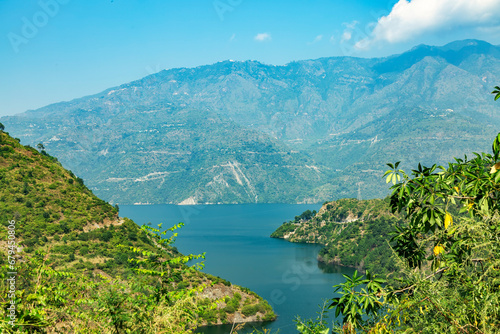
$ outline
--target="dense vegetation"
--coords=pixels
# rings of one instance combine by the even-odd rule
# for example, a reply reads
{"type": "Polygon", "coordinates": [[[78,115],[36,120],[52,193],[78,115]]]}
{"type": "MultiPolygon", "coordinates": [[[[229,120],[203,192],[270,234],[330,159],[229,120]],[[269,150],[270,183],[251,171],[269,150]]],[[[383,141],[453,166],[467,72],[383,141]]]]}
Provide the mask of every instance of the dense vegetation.
{"type": "Polygon", "coordinates": [[[319,212],[313,216],[307,212],[298,217],[292,222],[283,223],[270,237],[283,238],[292,242],[304,242],[321,244],[325,246],[320,252],[318,258],[322,262],[354,267],[362,271],[368,270],[377,272],[381,274],[387,274],[396,270],[395,263],[392,257],[393,253],[388,242],[390,232],[398,225],[402,223],[401,216],[390,213],[389,199],[382,200],[378,199],[373,200],[342,199],[337,201],[325,203],[319,212]]]}
{"type": "Polygon", "coordinates": [[[367,273],[366,279],[355,275],[336,287],[341,291],[341,297],[334,298],[332,305],[343,318],[340,330],[345,333],[354,333],[358,331],[421,333],[500,333],[500,226],[498,222],[500,207],[498,203],[500,172],[500,132],[493,142],[493,154],[475,154],[474,158],[456,159],[446,167],[434,165],[430,167],[419,166],[411,172],[412,177],[398,167],[399,163],[389,164],[390,170],[386,173],[388,182],[392,182],[391,210],[405,214],[409,224],[396,230],[392,239],[393,247],[402,265],[401,282],[397,285],[382,285],[383,280],[367,273]],[[459,204],[462,214],[454,214],[453,210],[459,204]]]}
{"type": "MultiPolygon", "coordinates": [[[[365,277],[355,274],[351,277],[345,275],[346,281],[335,287],[340,296],[333,298],[330,306],[341,319],[333,327],[333,331],[340,333],[468,333],[500,333],[500,205],[498,200],[500,195],[500,132],[493,141],[492,154],[474,153],[473,157],[456,158],[445,167],[434,164],[430,167],[419,165],[409,174],[399,168],[399,162],[387,165],[391,168],[385,174],[387,183],[393,183],[390,201],[391,210],[404,216],[407,223],[397,227],[392,234],[391,245],[397,257],[397,264],[400,268],[398,283],[388,283],[384,278],[367,272],[365,277]]],[[[328,334],[331,329],[323,318],[297,323],[301,333],[328,334]]],[[[500,87],[495,87],[496,99],[500,98],[500,87]]]]}
{"type": "Polygon", "coordinates": [[[131,220],[118,218],[118,209],[94,196],[84,185],[82,180],[63,168],[54,157],[49,156],[40,144],[40,152],[33,148],[24,146],[4,132],[2,124],[0,131],[0,216],[2,227],[0,234],[2,249],[0,260],[1,269],[0,296],[3,311],[0,320],[0,332],[5,333],[31,333],[36,332],[59,333],[73,332],[82,333],[188,333],[197,326],[238,321],[264,321],[276,318],[268,303],[248,289],[235,286],[223,279],[198,272],[201,265],[187,266],[189,260],[202,260],[203,255],[181,255],[173,245],[180,224],[164,231],[145,226],[141,229],[131,220]],[[10,325],[9,309],[13,300],[16,306],[14,326],[10,325]],[[9,283],[15,278],[15,286],[9,283]]]}

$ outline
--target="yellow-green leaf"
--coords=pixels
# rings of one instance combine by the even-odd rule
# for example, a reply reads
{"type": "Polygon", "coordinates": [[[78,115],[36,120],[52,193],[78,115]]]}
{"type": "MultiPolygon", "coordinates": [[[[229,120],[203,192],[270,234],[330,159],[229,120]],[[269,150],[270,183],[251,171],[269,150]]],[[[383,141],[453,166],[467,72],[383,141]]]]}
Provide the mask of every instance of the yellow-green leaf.
{"type": "Polygon", "coordinates": [[[453,217],[447,212],[445,216],[444,226],[446,230],[449,226],[453,225],[453,217]]]}
{"type": "Polygon", "coordinates": [[[497,163],[491,167],[490,174],[492,174],[499,170],[500,170],[500,162],[497,163]]]}
{"type": "Polygon", "coordinates": [[[443,246],[439,244],[440,245],[436,245],[433,250],[435,256],[437,256],[442,253],[444,252],[444,248],[443,246]]]}

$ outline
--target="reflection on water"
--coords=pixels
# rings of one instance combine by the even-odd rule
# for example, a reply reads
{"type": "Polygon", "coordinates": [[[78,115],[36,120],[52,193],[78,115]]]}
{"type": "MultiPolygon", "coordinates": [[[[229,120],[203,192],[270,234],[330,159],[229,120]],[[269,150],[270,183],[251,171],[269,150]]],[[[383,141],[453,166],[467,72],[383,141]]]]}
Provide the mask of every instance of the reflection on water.
{"type": "MultiPolygon", "coordinates": [[[[132,219],[139,224],[150,222],[154,225],[162,223],[165,228],[182,221],[186,224],[180,231],[175,246],[183,253],[199,254],[206,252],[205,267],[203,271],[228,280],[232,283],[251,289],[268,301],[278,315],[277,321],[255,327],[271,329],[274,333],[279,328],[281,333],[296,333],[294,319],[299,315],[303,318],[315,318],[324,300],[334,298],[332,286],[344,281],[342,274],[352,274],[353,269],[317,263],[317,255],[322,246],[310,244],[297,244],[268,237],[283,221],[287,221],[307,210],[319,210],[319,205],[263,204],[246,205],[216,205],[197,207],[183,207],[172,205],[120,206],[121,215],[132,219]]],[[[221,334],[230,333],[232,325],[211,327],[199,329],[198,333],[213,334],[221,334]]],[[[252,326],[237,332],[243,334],[252,332],[252,326]]]]}
{"type": "MultiPolygon", "coordinates": [[[[206,334],[227,334],[232,332],[235,328],[239,334],[246,334],[251,333],[256,330],[260,330],[264,329],[272,323],[268,323],[252,323],[236,325],[230,325],[208,326],[199,328],[193,332],[195,333],[206,334]]],[[[285,334],[284,332],[281,333],[285,334]]]]}
{"type": "Polygon", "coordinates": [[[354,274],[354,269],[341,266],[333,264],[328,264],[321,262],[317,261],[318,265],[318,267],[323,273],[330,274],[347,274],[347,272],[350,276],[353,272],[354,274]]]}

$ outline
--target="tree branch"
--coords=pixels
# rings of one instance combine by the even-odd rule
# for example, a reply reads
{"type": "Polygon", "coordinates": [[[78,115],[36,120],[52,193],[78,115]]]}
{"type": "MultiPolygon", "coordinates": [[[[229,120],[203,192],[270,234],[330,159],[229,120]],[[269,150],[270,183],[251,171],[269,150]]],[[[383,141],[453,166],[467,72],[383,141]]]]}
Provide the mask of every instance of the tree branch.
{"type": "MultiPolygon", "coordinates": [[[[424,278],[424,280],[427,280],[449,268],[447,267],[443,267],[445,268],[441,268],[437,271],[431,274],[424,278]]],[[[414,284],[410,286],[396,291],[393,291],[394,294],[404,292],[409,290],[415,287],[416,284],[414,284]]]]}

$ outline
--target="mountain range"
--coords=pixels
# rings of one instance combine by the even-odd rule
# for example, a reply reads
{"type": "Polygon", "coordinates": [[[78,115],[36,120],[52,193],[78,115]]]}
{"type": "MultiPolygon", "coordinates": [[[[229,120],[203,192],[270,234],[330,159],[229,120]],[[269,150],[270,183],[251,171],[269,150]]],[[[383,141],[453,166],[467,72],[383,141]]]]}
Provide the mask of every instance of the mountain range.
{"type": "Polygon", "coordinates": [[[489,151],[489,145],[500,124],[499,109],[489,92],[500,83],[500,47],[477,39],[452,42],[442,47],[421,45],[402,54],[381,58],[334,57],[292,62],[281,67],[250,61],[225,61],[206,66],[165,70],[136,81],[106,90],[98,94],[56,104],[0,119],[10,133],[30,145],[42,143],[50,154],[57,156],[63,165],[85,180],[86,184],[101,198],[119,204],[144,203],[258,203],[265,202],[314,203],[346,197],[373,198],[386,196],[389,190],[381,178],[388,162],[401,161],[404,168],[413,168],[420,162],[424,164],[443,163],[464,152],[489,151]]]}

